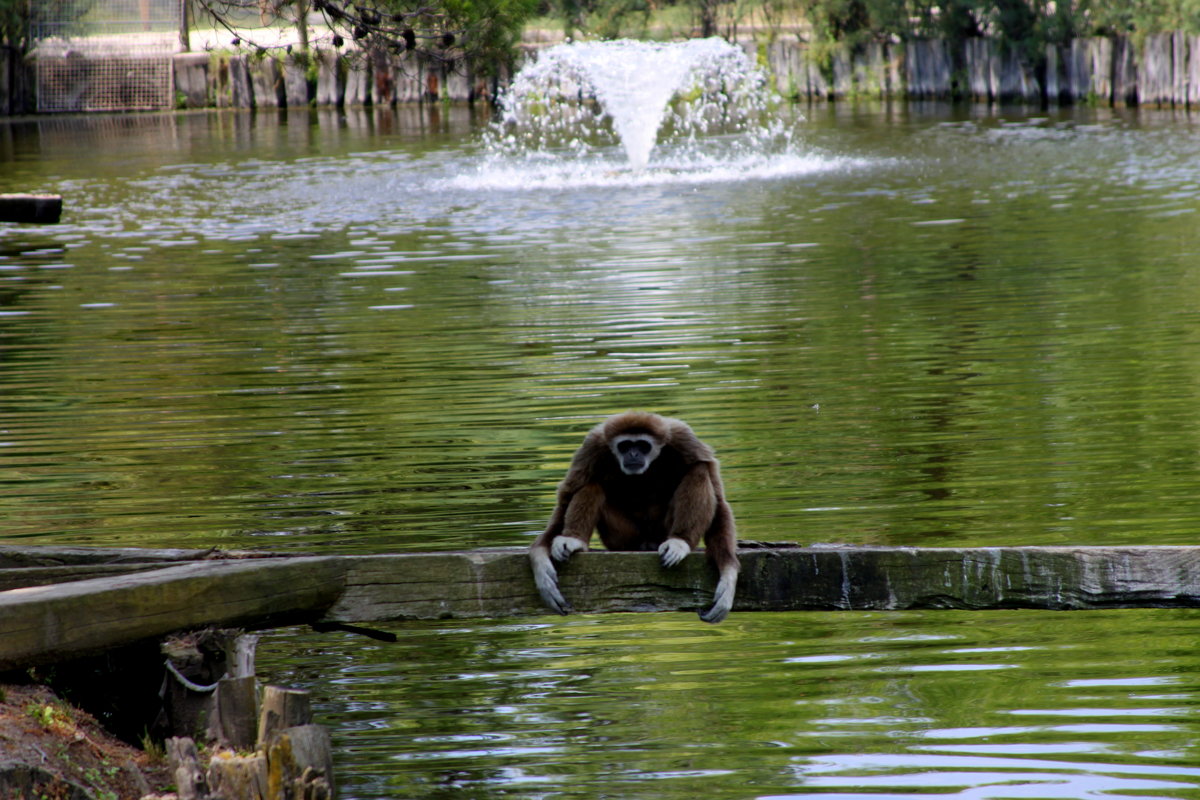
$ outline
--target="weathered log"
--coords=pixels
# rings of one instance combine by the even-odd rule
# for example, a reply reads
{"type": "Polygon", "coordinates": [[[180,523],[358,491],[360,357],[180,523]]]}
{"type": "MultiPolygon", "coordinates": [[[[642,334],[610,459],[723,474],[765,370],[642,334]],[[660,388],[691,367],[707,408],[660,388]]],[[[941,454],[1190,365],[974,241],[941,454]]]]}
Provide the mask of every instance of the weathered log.
{"type": "Polygon", "coordinates": [[[9,222],[43,224],[54,224],[60,221],[63,204],[62,195],[42,194],[0,194],[0,222],[9,222]]]}
{"type": "MultiPolygon", "coordinates": [[[[148,572],[0,592],[0,669],[45,663],[173,632],[208,626],[259,628],[299,622],[347,623],[423,619],[539,615],[547,613],[534,589],[525,548],[497,548],[464,552],[215,560],[179,564],[148,572]]],[[[933,548],[759,545],[744,543],[735,611],[776,611],[822,609],[997,608],[1074,609],[1136,607],[1200,607],[1200,547],[1081,547],[933,548]]],[[[579,612],[695,610],[709,603],[716,578],[702,553],[693,554],[675,569],[663,570],[655,553],[590,552],[578,554],[559,568],[563,593],[579,612]]]]}
{"type": "Polygon", "coordinates": [[[125,547],[111,548],[68,546],[30,546],[0,545],[0,570],[18,568],[102,564],[145,564],[160,565],[164,562],[186,562],[217,558],[275,557],[271,554],[255,551],[224,551],[213,548],[203,550],[167,548],[141,548],[125,547]]]}
{"type": "Polygon", "coordinates": [[[70,565],[53,567],[39,567],[8,569],[0,569],[0,591],[29,587],[59,584],[92,578],[120,575],[161,569],[163,564],[149,563],[123,563],[113,564],[70,565]]]}
{"type": "Polygon", "coordinates": [[[333,556],[193,562],[132,575],[90,579],[59,585],[31,587],[0,592],[0,669],[50,662],[189,629],[211,626],[259,628],[314,620],[342,594],[344,564],[333,556]]]}
{"type": "MultiPolygon", "coordinates": [[[[841,610],[936,608],[988,609],[999,608],[1077,609],[1115,607],[1200,607],[1200,547],[911,548],[822,546],[767,546],[741,549],[742,570],[734,611],[841,610]]],[[[345,592],[324,618],[331,621],[362,622],[417,618],[503,616],[546,613],[531,585],[524,551],[490,551],[357,557],[347,572],[345,592]]],[[[655,554],[593,551],[575,556],[559,569],[562,592],[579,612],[696,610],[708,604],[716,578],[701,554],[694,554],[673,570],[662,570],[655,554]]]]}
{"type": "Polygon", "coordinates": [[[239,551],[164,549],[60,547],[52,546],[31,548],[0,544],[0,591],[24,587],[38,586],[159,569],[166,564],[213,559],[271,557],[271,554],[239,551]]]}

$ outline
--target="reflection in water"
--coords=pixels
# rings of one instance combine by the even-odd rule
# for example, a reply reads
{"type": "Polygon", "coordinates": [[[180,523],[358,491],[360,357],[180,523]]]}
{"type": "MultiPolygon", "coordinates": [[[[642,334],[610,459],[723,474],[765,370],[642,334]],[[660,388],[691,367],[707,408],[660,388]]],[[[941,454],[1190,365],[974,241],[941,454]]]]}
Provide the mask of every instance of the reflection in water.
{"type": "Polygon", "coordinates": [[[72,536],[90,541],[329,547],[364,550],[521,543],[541,524],[554,482],[582,431],[607,412],[643,406],[692,418],[724,453],[746,536],[763,539],[971,543],[1190,542],[1200,502],[1192,488],[1196,447],[1194,366],[1186,345],[1197,336],[1188,247],[1196,189],[1192,143],[1158,128],[1097,119],[896,121],[812,113],[804,128],[815,170],[780,179],[693,183],[690,178],[599,189],[593,183],[492,193],[472,184],[476,161],[466,116],[397,133],[259,115],[148,116],[142,150],[129,141],[140,129],[92,134],[102,172],[83,171],[52,120],[42,132],[43,158],[17,158],[13,180],[62,190],[71,198],[66,224],[53,230],[7,229],[4,285],[11,456],[27,461],[10,499],[21,536],[72,536]]]}
{"type": "Polygon", "coordinates": [[[399,627],[400,644],[360,646],[347,637],[286,636],[281,661],[272,640],[263,644],[267,669],[316,689],[323,713],[336,720],[344,742],[352,792],[359,796],[513,796],[713,798],[840,796],[1085,797],[1193,797],[1200,783],[1195,757],[1193,656],[1174,652],[1171,642],[1191,638],[1193,623],[1188,612],[949,612],[757,614],[735,615],[727,626],[703,630],[682,615],[579,617],[544,625],[412,624],[399,627]],[[322,676],[341,675],[333,686],[322,676]]]}
{"type": "MultiPolygon", "coordinates": [[[[881,107],[813,107],[798,128],[809,168],[767,178],[706,180],[662,170],[651,181],[593,180],[497,190],[478,178],[478,121],[459,108],[431,116],[225,113],[23,121],[0,125],[5,190],[57,190],[68,196],[65,224],[52,228],[0,227],[0,506],[8,539],[34,543],[257,547],[324,552],[377,552],[527,544],[551,510],[554,487],[584,432],[603,415],[636,406],[686,418],[722,455],[724,476],[744,537],[764,540],[915,544],[1191,544],[1200,521],[1198,401],[1197,142],[1170,113],[1122,116],[1086,109],[1032,117],[919,106],[881,107]]],[[[314,686],[333,725],[350,797],[709,797],[936,794],[1052,797],[1197,795],[1193,622],[1185,613],[742,615],[711,631],[674,615],[405,626],[397,646],[290,630],[271,637],[264,659],[275,678],[314,686]]]]}

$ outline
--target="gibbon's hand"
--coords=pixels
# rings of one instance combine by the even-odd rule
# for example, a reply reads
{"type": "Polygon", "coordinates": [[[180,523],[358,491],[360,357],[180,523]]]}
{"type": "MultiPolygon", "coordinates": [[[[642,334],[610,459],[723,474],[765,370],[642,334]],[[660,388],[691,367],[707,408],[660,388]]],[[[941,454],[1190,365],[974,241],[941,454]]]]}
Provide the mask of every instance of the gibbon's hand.
{"type": "Polygon", "coordinates": [[[658,551],[663,566],[669,568],[674,566],[681,562],[691,551],[691,547],[686,541],[676,538],[669,538],[659,546],[658,551]]]}
{"type": "Polygon", "coordinates": [[[579,539],[569,536],[558,536],[551,542],[551,556],[554,561],[561,563],[567,561],[573,553],[588,549],[587,544],[579,539]]]}

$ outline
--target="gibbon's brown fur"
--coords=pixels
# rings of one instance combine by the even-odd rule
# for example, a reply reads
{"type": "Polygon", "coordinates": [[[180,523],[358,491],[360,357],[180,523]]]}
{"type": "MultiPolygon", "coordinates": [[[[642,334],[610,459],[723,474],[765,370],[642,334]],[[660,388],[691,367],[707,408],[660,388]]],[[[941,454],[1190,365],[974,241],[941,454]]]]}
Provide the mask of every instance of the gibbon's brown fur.
{"type": "Polygon", "coordinates": [[[732,511],[726,501],[715,454],[683,421],[644,412],[627,412],[610,417],[593,428],[575,454],[567,475],[558,488],[557,504],[548,525],[530,548],[530,558],[538,591],[549,608],[565,615],[571,609],[559,589],[553,561],[564,562],[576,551],[586,550],[594,529],[609,550],[658,550],[665,568],[676,565],[704,539],[706,553],[720,574],[712,607],[699,613],[706,622],[719,622],[728,614],[733,602],[740,565],[736,553],[736,530],[732,511]]]}

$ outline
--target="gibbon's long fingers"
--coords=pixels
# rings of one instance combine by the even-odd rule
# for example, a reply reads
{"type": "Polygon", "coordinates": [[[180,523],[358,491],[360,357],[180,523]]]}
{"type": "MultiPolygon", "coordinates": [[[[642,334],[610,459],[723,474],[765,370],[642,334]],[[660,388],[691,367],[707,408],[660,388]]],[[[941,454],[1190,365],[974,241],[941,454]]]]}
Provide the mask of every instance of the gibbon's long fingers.
{"type": "Polygon", "coordinates": [[[551,610],[564,615],[570,612],[572,608],[562,595],[557,582],[557,575],[549,554],[544,548],[537,548],[530,551],[530,560],[534,576],[535,584],[544,603],[551,610]]]}
{"type": "Polygon", "coordinates": [[[669,538],[661,544],[658,549],[661,559],[662,565],[667,568],[673,567],[682,561],[691,551],[690,545],[684,540],[677,538],[669,538]]]}
{"type": "Polygon", "coordinates": [[[554,538],[551,543],[550,550],[550,554],[553,560],[561,563],[566,561],[576,552],[587,549],[587,544],[581,540],[572,536],[563,536],[561,535],[554,538]]]}
{"type": "Polygon", "coordinates": [[[735,568],[727,567],[722,572],[714,594],[714,602],[709,609],[699,612],[699,616],[704,622],[717,623],[723,620],[728,614],[732,607],[736,591],[738,573],[735,568]]]}

